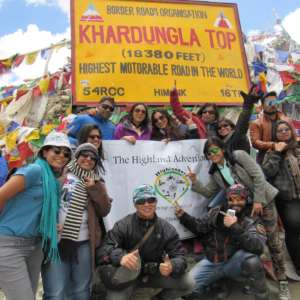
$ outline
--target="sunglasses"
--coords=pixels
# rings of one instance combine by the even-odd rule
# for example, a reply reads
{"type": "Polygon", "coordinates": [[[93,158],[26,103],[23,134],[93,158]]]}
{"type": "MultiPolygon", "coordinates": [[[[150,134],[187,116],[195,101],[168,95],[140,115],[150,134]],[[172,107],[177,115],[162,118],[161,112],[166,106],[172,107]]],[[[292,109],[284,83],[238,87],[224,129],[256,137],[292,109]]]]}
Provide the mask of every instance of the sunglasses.
{"type": "Polygon", "coordinates": [[[277,105],[278,101],[279,100],[276,99],[272,100],[265,100],[265,103],[266,105],[272,107],[270,106],[274,106],[277,105]]]}
{"type": "Polygon", "coordinates": [[[70,159],[71,157],[71,151],[68,149],[60,147],[51,147],[50,150],[51,150],[57,155],[63,154],[64,157],[70,159]]]}
{"type": "Polygon", "coordinates": [[[290,131],[290,129],[288,128],[281,128],[283,129],[279,129],[278,128],[277,133],[285,133],[290,131]]]}
{"type": "Polygon", "coordinates": [[[114,107],[106,104],[102,104],[101,107],[106,110],[110,110],[108,111],[112,112],[114,111],[114,107]]]}
{"type": "Polygon", "coordinates": [[[97,158],[92,152],[88,151],[81,151],[79,155],[80,156],[81,156],[85,158],[89,158],[95,162],[97,162],[98,159],[97,158]]]}
{"type": "Polygon", "coordinates": [[[154,122],[156,123],[160,121],[163,121],[165,118],[166,117],[162,115],[156,118],[154,118],[154,122]]]}
{"type": "Polygon", "coordinates": [[[213,115],[215,114],[215,111],[213,110],[205,110],[201,113],[203,114],[207,113],[213,115]]]}
{"type": "Polygon", "coordinates": [[[138,205],[145,205],[146,202],[150,204],[152,204],[156,202],[157,201],[156,198],[149,198],[145,199],[139,199],[135,201],[135,204],[138,205]]]}
{"type": "Polygon", "coordinates": [[[231,126],[228,124],[222,124],[224,125],[219,125],[218,127],[218,131],[219,130],[223,128],[227,128],[231,126]]]}
{"type": "Polygon", "coordinates": [[[221,149],[222,148],[216,147],[211,147],[210,149],[209,147],[208,154],[209,155],[214,155],[220,153],[221,149]]]}
{"type": "Polygon", "coordinates": [[[142,109],[136,108],[136,110],[135,108],[133,112],[138,113],[146,114],[146,111],[142,109]]]}
{"type": "Polygon", "coordinates": [[[93,139],[97,139],[100,140],[101,138],[101,136],[99,135],[89,135],[88,138],[95,140],[93,139]]]}

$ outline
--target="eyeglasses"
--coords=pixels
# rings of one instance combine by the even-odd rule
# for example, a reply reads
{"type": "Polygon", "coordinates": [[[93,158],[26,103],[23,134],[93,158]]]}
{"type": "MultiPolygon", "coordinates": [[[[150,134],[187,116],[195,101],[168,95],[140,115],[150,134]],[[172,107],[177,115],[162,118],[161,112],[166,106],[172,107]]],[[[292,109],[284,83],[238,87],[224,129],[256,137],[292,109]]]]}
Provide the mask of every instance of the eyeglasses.
{"type": "Polygon", "coordinates": [[[290,128],[281,128],[283,129],[279,129],[278,128],[277,133],[285,133],[290,131],[290,128]]]}
{"type": "Polygon", "coordinates": [[[201,113],[203,114],[207,113],[213,115],[215,114],[215,111],[213,110],[205,110],[201,113]]]}
{"type": "Polygon", "coordinates": [[[85,158],[89,158],[95,162],[98,160],[97,158],[92,152],[88,151],[81,151],[79,155],[80,156],[84,157],[85,158]]]}
{"type": "Polygon", "coordinates": [[[146,111],[142,109],[137,108],[133,110],[133,112],[138,113],[146,114],[146,111]]]}
{"type": "Polygon", "coordinates": [[[166,117],[162,115],[156,118],[154,118],[154,122],[156,123],[160,121],[163,121],[166,117]]]}
{"type": "Polygon", "coordinates": [[[94,140],[95,139],[101,140],[101,136],[99,135],[90,135],[87,137],[94,140]]]}
{"type": "Polygon", "coordinates": [[[218,126],[218,130],[219,130],[223,128],[227,128],[231,126],[228,124],[223,124],[218,126]]]}
{"type": "Polygon", "coordinates": [[[139,199],[135,201],[135,204],[138,205],[145,205],[146,203],[146,202],[150,204],[152,204],[156,202],[157,201],[156,198],[148,198],[146,199],[139,199]]]}
{"type": "Polygon", "coordinates": [[[212,147],[210,148],[209,148],[208,152],[208,156],[213,155],[220,153],[221,149],[222,148],[216,147],[212,147]]]}
{"type": "Polygon", "coordinates": [[[106,104],[101,104],[101,107],[106,110],[110,110],[108,111],[112,112],[114,111],[114,107],[106,104]]]}
{"type": "Polygon", "coordinates": [[[71,151],[68,149],[60,147],[56,147],[54,146],[49,149],[52,150],[56,155],[60,155],[62,153],[64,157],[70,159],[71,157],[71,151]]]}

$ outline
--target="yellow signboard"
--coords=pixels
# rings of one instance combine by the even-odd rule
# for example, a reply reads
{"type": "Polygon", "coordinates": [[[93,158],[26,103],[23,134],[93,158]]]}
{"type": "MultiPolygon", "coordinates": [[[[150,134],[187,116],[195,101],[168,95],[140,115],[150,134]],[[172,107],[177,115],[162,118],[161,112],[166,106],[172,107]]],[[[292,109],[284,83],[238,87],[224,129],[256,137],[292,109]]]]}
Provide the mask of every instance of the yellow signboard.
{"type": "Polygon", "coordinates": [[[239,91],[248,89],[249,83],[249,77],[241,34],[237,8],[235,4],[216,3],[192,1],[178,1],[92,0],[72,0],[72,48],[73,96],[75,104],[89,104],[97,102],[103,96],[113,96],[119,104],[138,102],[143,102],[151,104],[163,104],[169,101],[169,92],[176,81],[181,101],[185,103],[193,104],[207,102],[212,102],[220,104],[237,104],[241,102],[239,91]]]}

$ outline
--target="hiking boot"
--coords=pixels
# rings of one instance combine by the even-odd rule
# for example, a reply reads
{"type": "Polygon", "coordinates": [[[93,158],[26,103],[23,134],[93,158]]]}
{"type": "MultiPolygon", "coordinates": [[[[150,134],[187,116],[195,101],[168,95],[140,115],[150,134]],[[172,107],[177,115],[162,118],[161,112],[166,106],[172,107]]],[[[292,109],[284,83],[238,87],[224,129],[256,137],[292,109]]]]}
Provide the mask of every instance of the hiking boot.
{"type": "Polygon", "coordinates": [[[282,280],[283,281],[279,281],[279,290],[278,299],[281,300],[291,300],[291,297],[288,285],[288,281],[282,280]]]}

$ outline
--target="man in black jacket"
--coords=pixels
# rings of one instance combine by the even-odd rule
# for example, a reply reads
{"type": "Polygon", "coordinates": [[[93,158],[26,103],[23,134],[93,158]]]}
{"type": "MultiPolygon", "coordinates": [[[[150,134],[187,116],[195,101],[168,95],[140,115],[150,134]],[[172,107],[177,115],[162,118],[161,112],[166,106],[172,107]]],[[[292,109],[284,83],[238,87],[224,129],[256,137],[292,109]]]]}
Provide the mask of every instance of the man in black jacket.
{"type": "Polygon", "coordinates": [[[236,184],[228,188],[226,193],[228,202],[227,207],[216,207],[210,210],[203,218],[199,219],[194,218],[186,213],[179,207],[176,208],[176,215],[184,226],[202,239],[205,253],[205,258],[195,265],[190,272],[196,283],[193,293],[187,299],[193,299],[204,293],[207,287],[223,278],[233,279],[238,281],[245,280],[250,284],[256,299],[264,300],[268,298],[268,291],[264,271],[259,257],[263,252],[265,238],[265,229],[258,219],[255,220],[247,217],[246,199],[248,195],[245,187],[240,184],[236,184]],[[231,209],[224,212],[226,208],[231,209]]]}
{"type": "Polygon", "coordinates": [[[141,271],[139,275],[136,279],[130,286],[122,290],[107,290],[107,300],[129,300],[135,287],[143,287],[162,288],[162,291],[151,299],[171,300],[191,292],[194,284],[193,279],[185,271],[187,265],[178,235],[175,228],[170,224],[156,215],[157,200],[154,188],[150,185],[142,185],[135,189],[133,195],[133,200],[136,210],[136,212],[127,216],[116,223],[112,229],[108,233],[97,256],[108,257],[113,266],[122,266],[134,272],[138,269],[141,261],[141,271]],[[145,242],[137,249],[135,249],[136,245],[142,240],[148,230],[155,223],[153,231],[145,242]]]}

